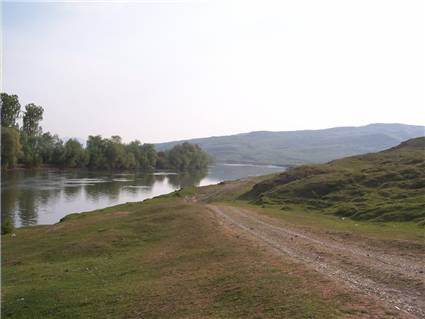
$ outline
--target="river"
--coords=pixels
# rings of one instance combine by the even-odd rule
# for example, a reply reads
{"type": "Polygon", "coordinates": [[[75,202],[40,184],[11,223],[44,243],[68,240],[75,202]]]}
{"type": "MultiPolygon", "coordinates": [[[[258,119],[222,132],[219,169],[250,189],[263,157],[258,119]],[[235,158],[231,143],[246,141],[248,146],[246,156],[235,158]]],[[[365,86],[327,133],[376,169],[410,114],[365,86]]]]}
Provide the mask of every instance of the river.
{"type": "Polygon", "coordinates": [[[217,164],[209,168],[207,172],[200,172],[188,174],[178,174],[166,172],[158,172],[149,174],[129,172],[121,173],[81,171],[46,170],[19,170],[3,173],[1,183],[1,210],[2,218],[11,217],[16,227],[44,224],[52,224],[57,222],[66,215],[72,213],[88,211],[128,202],[138,201],[164,194],[169,193],[182,187],[191,186],[202,186],[219,183],[224,180],[230,180],[250,176],[264,175],[285,170],[283,167],[234,164],[217,164]]]}

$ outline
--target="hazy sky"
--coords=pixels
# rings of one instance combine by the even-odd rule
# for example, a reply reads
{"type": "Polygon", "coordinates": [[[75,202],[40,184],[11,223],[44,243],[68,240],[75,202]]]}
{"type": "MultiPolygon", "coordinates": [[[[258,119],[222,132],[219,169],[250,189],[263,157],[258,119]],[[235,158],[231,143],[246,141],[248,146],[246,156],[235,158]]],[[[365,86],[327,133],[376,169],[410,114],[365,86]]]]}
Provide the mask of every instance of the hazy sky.
{"type": "Polygon", "coordinates": [[[33,102],[46,108],[43,128],[63,136],[85,137],[90,134],[121,135],[126,141],[137,138],[145,143],[262,130],[288,130],[366,124],[374,122],[394,122],[425,125],[425,2],[408,0],[262,1],[237,1],[186,1],[78,2],[20,3],[8,2],[3,4],[3,91],[19,95],[22,105],[33,102]]]}

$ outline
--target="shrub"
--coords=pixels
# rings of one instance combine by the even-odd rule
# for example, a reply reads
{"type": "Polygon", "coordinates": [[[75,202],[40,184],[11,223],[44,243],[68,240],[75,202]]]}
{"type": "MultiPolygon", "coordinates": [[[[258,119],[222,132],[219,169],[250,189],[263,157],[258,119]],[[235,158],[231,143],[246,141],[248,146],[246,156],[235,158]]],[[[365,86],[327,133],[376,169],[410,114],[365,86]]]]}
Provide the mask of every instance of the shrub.
{"type": "Polygon", "coordinates": [[[11,233],[14,229],[14,225],[12,219],[9,217],[2,219],[1,224],[1,234],[3,235],[11,233]]]}

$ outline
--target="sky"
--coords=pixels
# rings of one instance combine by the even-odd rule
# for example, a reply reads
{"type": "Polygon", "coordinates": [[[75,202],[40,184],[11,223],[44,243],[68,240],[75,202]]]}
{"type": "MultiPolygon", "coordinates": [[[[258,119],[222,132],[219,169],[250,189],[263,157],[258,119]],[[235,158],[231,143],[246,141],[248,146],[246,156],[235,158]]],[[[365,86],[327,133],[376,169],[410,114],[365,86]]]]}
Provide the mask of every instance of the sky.
{"type": "Polygon", "coordinates": [[[121,135],[126,142],[135,139],[151,143],[198,137],[216,136],[261,130],[277,131],[365,125],[371,123],[386,123],[425,124],[425,2],[421,0],[359,0],[235,1],[98,1],[2,2],[2,92],[19,95],[22,106],[31,102],[44,107],[43,129],[63,136],[85,138],[89,135],[121,135]]]}

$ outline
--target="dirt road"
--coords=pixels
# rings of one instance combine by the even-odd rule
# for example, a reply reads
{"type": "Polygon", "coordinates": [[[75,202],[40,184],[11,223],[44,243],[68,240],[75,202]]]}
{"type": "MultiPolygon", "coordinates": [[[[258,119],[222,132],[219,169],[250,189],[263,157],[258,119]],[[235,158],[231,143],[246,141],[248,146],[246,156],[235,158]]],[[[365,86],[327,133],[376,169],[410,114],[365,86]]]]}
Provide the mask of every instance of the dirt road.
{"type": "Polygon", "coordinates": [[[383,249],[379,246],[367,245],[355,241],[345,240],[326,232],[318,232],[285,223],[282,221],[259,214],[249,209],[223,205],[216,205],[208,204],[208,208],[221,223],[239,234],[245,234],[258,243],[271,249],[274,253],[287,255],[296,260],[341,283],[379,300],[392,308],[416,318],[425,318],[425,267],[423,254],[403,252],[403,250],[389,249],[383,249]]]}

